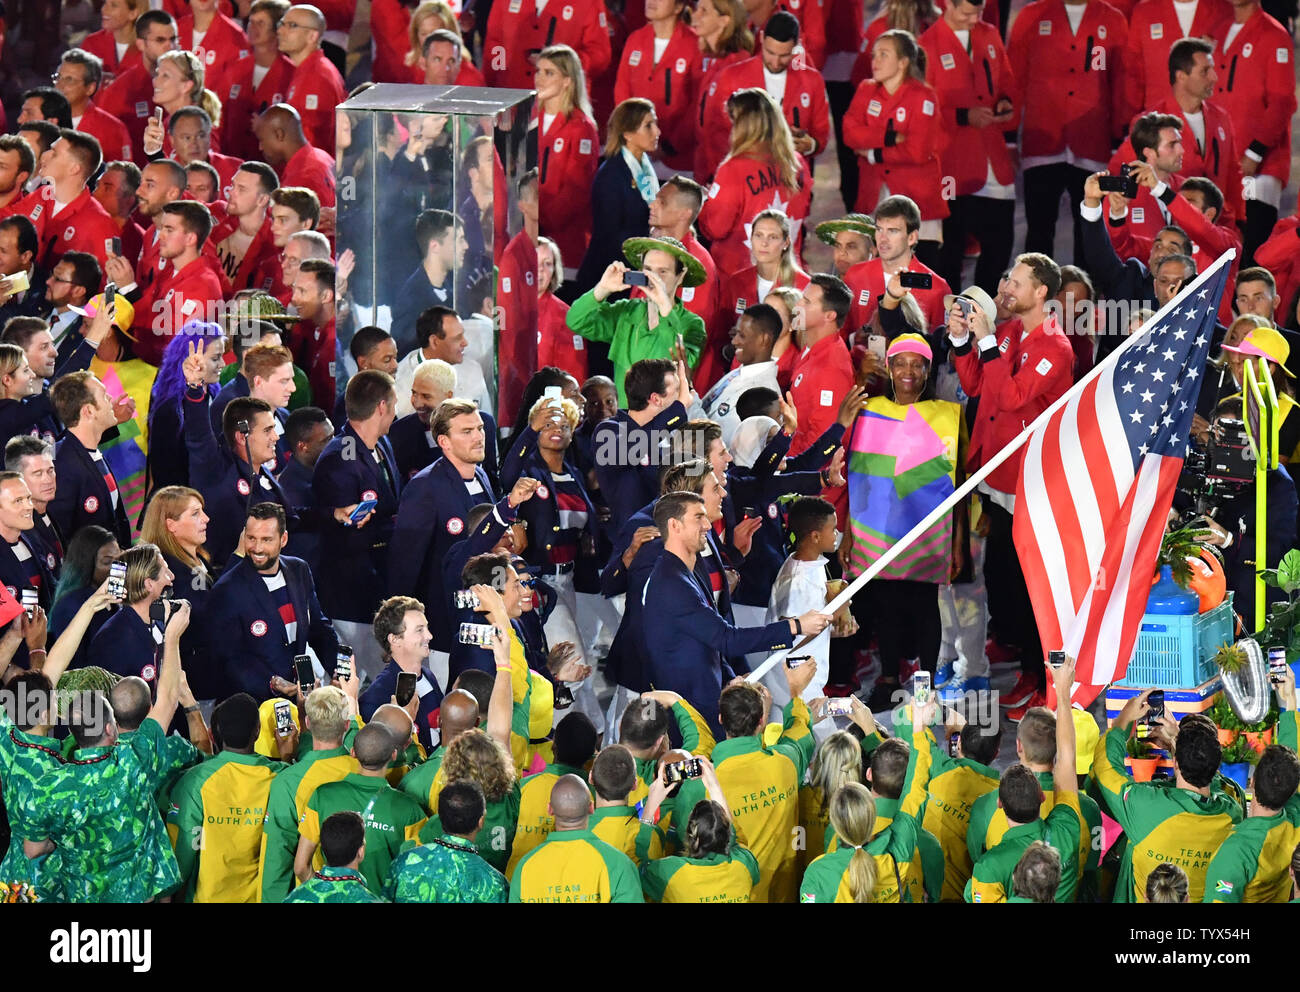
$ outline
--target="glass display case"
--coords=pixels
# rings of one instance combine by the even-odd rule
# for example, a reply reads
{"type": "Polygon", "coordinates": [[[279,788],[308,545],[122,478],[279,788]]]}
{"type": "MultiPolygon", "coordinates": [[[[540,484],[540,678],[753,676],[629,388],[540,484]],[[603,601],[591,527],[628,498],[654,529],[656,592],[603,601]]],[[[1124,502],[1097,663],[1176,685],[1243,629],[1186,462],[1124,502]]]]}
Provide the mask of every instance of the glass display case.
{"type": "Polygon", "coordinates": [[[351,310],[347,328],[338,328],[342,355],[355,328],[373,324],[390,332],[397,343],[399,360],[418,347],[417,320],[429,307],[440,305],[455,311],[465,325],[468,347],[458,374],[458,394],[474,397],[476,373],[469,363],[481,364],[488,401],[494,409],[497,396],[498,277],[504,251],[524,225],[519,205],[519,181],[536,157],[532,91],[475,87],[378,84],[338,105],[337,130],[341,161],[338,173],[337,251],[341,261],[349,251],[354,264],[346,286],[351,310]]]}

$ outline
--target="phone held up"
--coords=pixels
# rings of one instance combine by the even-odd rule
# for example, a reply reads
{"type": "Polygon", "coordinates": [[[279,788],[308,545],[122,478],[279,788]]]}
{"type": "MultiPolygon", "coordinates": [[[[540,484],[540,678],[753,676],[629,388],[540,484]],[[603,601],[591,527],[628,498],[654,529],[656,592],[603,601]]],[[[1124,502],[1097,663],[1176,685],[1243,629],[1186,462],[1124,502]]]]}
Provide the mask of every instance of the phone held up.
{"type": "Polygon", "coordinates": [[[399,672],[394,695],[399,706],[407,706],[415,694],[418,678],[417,673],[399,672]]]}

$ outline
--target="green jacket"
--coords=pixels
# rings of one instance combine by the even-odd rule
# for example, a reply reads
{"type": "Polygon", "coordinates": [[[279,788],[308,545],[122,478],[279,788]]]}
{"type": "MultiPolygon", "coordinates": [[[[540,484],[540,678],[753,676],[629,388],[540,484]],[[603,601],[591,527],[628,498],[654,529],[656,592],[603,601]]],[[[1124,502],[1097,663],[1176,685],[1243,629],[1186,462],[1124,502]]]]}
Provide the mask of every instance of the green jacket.
{"type": "Polygon", "coordinates": [[[1147,875],[1160,863],[1172,862],[1181,866],[1189,879],[1189,900],[1196,903],[1204,898],[1208,868],[1212,857],[1242,817],[1242,809],[1230,795],[1212,790],[1208,797],[1171,784],[1137,783],[1124,772],[1129,726],[1117,724],[1101,736],[1096,749],[1092,771],[1110,815],[1119,823],[1128,839],[1116,884],[1115,902],[1144,902],[1147,875]]]}
{"type": "Polygon", "coordinates": [[[644,893],[649,902],[698,902],[702,903],[749,902],[752,889],[760,880],[760,869],[757,859],[747,849],[736,844],[733,830],[728,852],[712,854],[702,858],[673,856],[642,863],[641,874],[644,893]]]}
{"type": "Polygon", "coordinates": [[[418,802],[426,812],[432,812],[436,807],[434,788],[446,749],[440,746],[429,753],[425,761],[410,770],[402,779],[399,786],[400,790],[418,802]]]}
{"type": "Polygon", "coordinates": [[[325,867],[315,873],[311,879],[294,890],[283,902],[288,903],[382,903],[388,901],[370,892],[364,874],[352,869],[325,867]]]}
{"type": "MultiPolygon", "coordinates": [[[[502,798],[487,802],[484,823],[476,838],[476,844],[482,857],[493,867],[502,872],[509,861],[517,825],[520,799],[520,786],[517,779],[502,798]]],[[[435,813],[418,832],[418,843],[424,845],[444,836],[440,818],[435,813]]]]}
{"type": "MultiPolygon", "coordinates": [[[[55,739],[21,731],[10,721],[7,711],[0,707],[0,781],[0,789],[11,832],[9,846],[0,865],[0,881],[37,883],[37,865],[48,863],[48,858],[36,863],[28,860],[23,849],[23,839],[39,839],[40,835],[29,830],[28,825],[40,812],[40,807],[44,804],[46,787],[42,784],[52,780],[48,777],[63,765],[59,742],[55,739]]],[[[39,885],[44,899],[57,900],[55,879],[51,878],[48,884],[39,885]]]]}
{"type": "Polygon", "coordinates": [[[309,800],[300,825],[300,834],[319,845],[321,825],[331,814],[342,811],[356,811],[362,816],[365,832],[365,856],[360,867],[371,891],[377,895],[383,892],[391,863],[402,848],[405,841],[415,834],[426,819],[425,813],[413,799],[388,785],[384,778],[351,773],[339,781],[326,783],[318,787],[309,800]]]}
{"type": "MultiPolygon", "coordinates": [[[[1293,794],[1283,808],[1275,815],[1247,817],[1237,824],[1209,863],[1203,901],[1218,903],[1284,903],[1290,900],[1292,885],[1289,870],[1292,854],[1300,841],[1300,795],[1293,794]]],[[[1297,721],[1295,711],[1285,711],[1280,714],[1278,725],[1278,743],[1293,750],[1297,749],[1297,721]]]]}
{"type": "Polygon", "coordinates": [[[697,363],[706,338],[705,326],[702,319],[685,308],[680,299],[675,299],[673,308],[651,331],[648,320],[648,307],[654,305],[646,299],[633,299],[596,301],[593,289],[577,299],[567,312],[566,323],[571,330],[589,340],[608,343],[621,408],[626,408],[627,402],[623,384],[625,373],[636,362],[647,359],[668,359],[678,336],[682,337],[691,367],[697,363]]]}
{"type": "Polygon", "coordinates": [[[1023,854],[1032,843],[1041,840],[1053,847],[1061,857],[1061,874],[1056,893],[1056,903],[1074,902],[1079,880],[1078,867],[1081,827],[1078,792],[1069,792],[1062,795],[1045,817],[1026,824],[1010,827],[995,846],[982,855],[974,864],[971,878],[967,883],[964,895],[967,902],[1005,902],[1013,892],[1012,876],[1023,854]]]}
{"type": "Polygon", "coordinates": [[[504,876],[481,857],[474,844],[460,837],[444,835],[425,845],[407,850],[392,862],[384,895],[390,900],[399,903],[503,903],[507,901],[508,883],[504,876]]]}

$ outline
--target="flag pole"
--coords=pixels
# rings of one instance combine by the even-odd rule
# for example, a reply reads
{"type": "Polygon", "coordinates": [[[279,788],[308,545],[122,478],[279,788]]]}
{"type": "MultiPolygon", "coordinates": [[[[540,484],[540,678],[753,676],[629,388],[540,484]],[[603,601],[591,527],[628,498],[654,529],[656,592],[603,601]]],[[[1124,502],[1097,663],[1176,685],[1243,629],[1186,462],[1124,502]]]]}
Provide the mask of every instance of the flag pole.
{"type": "MultiPolygon", "coordinates": [[[[1034,421],[971,476],[946,499],[936,507],[829,602],[822,612],[833,614],[843,607],[861,589],[956,505],[965,498],[988,476],[1029,440],[1030,436],[1094,380],[1114,365],[1119,358],[1180,302],[1186,299],[1223,266],[1236,256],[1235,250],[1230,248],[1188,286],[1167,303],[1113,351],[1038,416],[1034,421]]],[[[820,635],[807,635],[793,647],[774,653],[747,676],[747,681],[755,682],[793,651],[799,650],[820,635]]]]}

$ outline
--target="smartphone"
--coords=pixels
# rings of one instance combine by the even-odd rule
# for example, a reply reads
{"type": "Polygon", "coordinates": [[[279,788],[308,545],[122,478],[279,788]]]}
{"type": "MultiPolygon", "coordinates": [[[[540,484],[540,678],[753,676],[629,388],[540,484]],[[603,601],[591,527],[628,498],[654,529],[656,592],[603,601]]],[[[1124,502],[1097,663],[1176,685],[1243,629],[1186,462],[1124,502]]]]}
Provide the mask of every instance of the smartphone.
{"type": "Polygon", "coordinates": [[[418,677],[417,673],[399,672],[394,695],[399,705],[403,706],[408,705],[415,693],[418,677]]]}
{"type": "Polygon", "coordinates": [[[1145,719],[1148,724],[1153,725],[1165,715],[1165,699],[1163,690],[1158,689],[1152,691],[1148,697],[1148,703],[1149,711],[1145,719]]]}
{"type": "Polygon", "coordinates": [[[155,118],[160,127],[162,125],[164,116],[164,108],[160,106],[155,108],[155,118]]]}
{"type": "Polygon", "coordinates": [[[281,737],[289,736],[294,727],[291,712],[291,704],[288,700],[278,699],[274,704],[276,734],[281,737]]]}
{"type": "Polygon", "coordinates": [[[352,661],[353,647],[339,642],[336,654],[336,663],[334,673],[335,678],[341,681],[346,681],[351,678],[352,670],[352,661]]]}
{"type": "Polygon", "coordinates": [[[362,500],[349,516],[349,520],[352,524],[356,524],[374,510],[377,505],[377,500],[362,500]]]}
{"type": "Polygon", "coordinates": [[[643,287],[648,286],[648,277],[644,273],[636,271],[626,271],[623,276],[623,280],[626,285],[632,287],[643,287]]]}
{"type": "Polygon", "coordinates": [[[553,705],[555,710],[566,709],[573,705],[574,699],[572,692],[566,685],[561,684],[554,689],[554,701],[553,705]]]}
{"type": "Polygon", "coordinates": [[[741,508],[741,519],[751,519],[759,516],[757,509],[751,506],[746,506],[741,508]]]}
{"type": "Polygon", "coordinates": [[[472,609],[477,610],[480,606],[480,602],[475,593],[471,590],[462,589],[454,591],[454,598],[455,606],[459,609],[472,609]]]}
{"type": "Polygon", "coordinates": [[[828,697],[826,703],[825,712],[827,716],[849,716],[852,711],[852,696],[844,697],[828,697]]]}
{"type": "Polygon", "coordinates": [[[1269,679],[1272,684],[1279,685],[1285,682],[1285,671],[1288,666],[1286,658],[1286,649],[1282,647],[1275,647],[1268,650],[1269,679]]]}
{"type": "Polygon", "coordinates": [[[168,609],[166,599],[160,599],[151,603],[149,611],[151,621],[164,627],[167,621],[168,609]]]}
{"type": "Polygon", "coordinates": [[[811,660],[812,656],[805,654],[806,655],[788,656],[785,660],[785,664],[788,669],[794,669],[799,667],[811,660]]]}
{"type": "Polygon", "coordinates": [[[495,629],[492,625],[469,623],[461,623],[458,635],[459,643],[484,647],[491,647],[495,638],[495,629]]]}
{"type": "Polygon", "coordinates": [[[1054,669],[1060,669],[1065,663],[1066,653],[1062,650],[1049,651],[1047,661],[1048,666],[1054,669]]]}
{"type": "Polygon", "coordinates": [[[953,309],[957,310],[965,319],[969,319],[975,309],[975,305],[974,301],[966,297],[958,296],[953,300],[953,309]]]}
{"type": "Polygon", "coordinates": [[[915,673],[912,680],[912,687],[913,705],[919,707],[927,705],[932,699],[932,684],[931,673],[923,670],[915,673]]]}
{"type": "Polygon", "coordinates": [[[25,291],[30,288],[30,281],[27,271],[20,271],[11,275],[4,277],[8,284],[11,293],[16,293],[25,291]]]}
{"type": "Polygon", "coordinates": [[[547,399],[562,400],[563,396],[563,388],[559,386],[549,386],[544,388],[543,397],[547,399]]]}
{"type": "Polygon", "coordinates": [[[26,588],[21,591],[21,603],[29,619],[33,619],[35,610],[39,603],[39,595],[35,589],[26,588]]]}
{"type": "Polygon", "coordinates": [[[960,739],[960,733],[953,733],[949,735],[948,745],[948,749],[950,757],[956,757],[958,746],[960,739]]]}
{"type": "Polygon", "coordinates": [[[699,758],[693,757],[682,761],[664,764],[664,779],[666,784],[675,784],[691,778],[702,777],[702,765],[699,758]]]}
{"type": "Polygon", "coordinates": [[[120,600],[125,598],[126,591],[125,586],[127,567],[124,562],[116,561],[110,565],[107,587],[108,593],[114,598],[120,600]]]}
{"type": "Polygon", "coordinates": [[[302,691],[304,697],[312,691],[315,685],[315,677],[310,655],[302,654],[294,657],[294,666],[296,680],[302,691]]]}
{"type": "Polygon", "coordinates": [[[887,350],[887,341],[884,335],[876,334],[870,334],[867,340],[867,349],[871,353],[882,363],[886,362],[887,350]]]}
{"type": "Polygon", "coordinates": [[[111,240],[111,244],[112,254],[121,256],[122,251],[122,239],[119,237],[113,237],[111,240]]]}
{"type": "Polygon", "coordinates": [[[920,273],[908,271],[899,272],[900,285],[904,288],[913,289],[931,289],[933,285],[933,276],[929,273],[920,273]]]}

